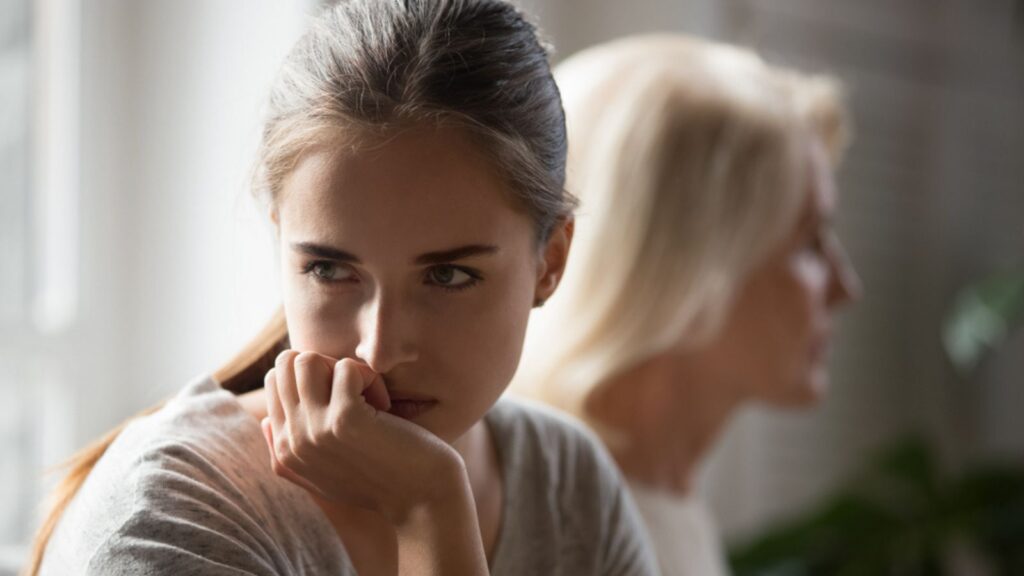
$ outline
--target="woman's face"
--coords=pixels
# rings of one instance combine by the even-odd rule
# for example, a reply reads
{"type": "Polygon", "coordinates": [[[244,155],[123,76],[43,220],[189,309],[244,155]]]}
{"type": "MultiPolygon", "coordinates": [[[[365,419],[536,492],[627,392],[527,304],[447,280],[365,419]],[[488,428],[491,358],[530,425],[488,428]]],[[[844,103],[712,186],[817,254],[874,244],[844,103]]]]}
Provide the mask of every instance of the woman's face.
{"type": "Polygon", "coordinates": [[[555,230],[549,242],[538,248],[531,219],[514,206],[503,183],[467,137],[453,128],[422,128],[405,131],[378,145],[358,151],[339,146],[307,154],[284,182],[274,218],[278,225],[282,260],[284,305],[292,348],[360,360],[382,375],[394,404],[408,409],[394,413],[417,423],[450,443],[457,439],[485,414],[507,386],[517,366],[529,312],[536,299],[550,297],[564,264],[572,225],[555,230]]]}
{"type": "Polygon", "coordinates": [[[781,405],[804,405],[814,402],[828,385],[827,359],[832,333],[833,314],[842,304],[858,299],[861,290],[860,282],[833,229],[833,217],[836,209],[837,195],[833,173],[822,144],[814,138],[807,147],[810,158],[806,198],[796,225],[780,247],[759,267],[754,269],[741,286],[721,332],[710,349],[716,366],[727,373],[726,378],[739,384],[747,395],[781,405]]]}

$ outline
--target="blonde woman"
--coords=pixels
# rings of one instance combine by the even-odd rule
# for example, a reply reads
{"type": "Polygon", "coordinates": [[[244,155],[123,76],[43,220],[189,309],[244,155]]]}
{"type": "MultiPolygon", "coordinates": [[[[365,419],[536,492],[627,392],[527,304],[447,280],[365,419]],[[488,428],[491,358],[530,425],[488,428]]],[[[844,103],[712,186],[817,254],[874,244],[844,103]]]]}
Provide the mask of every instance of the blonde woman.
{"type": "Polygon", "coordinates": [[[515,389],[543,399],[582,418],[600,433],[628,480],[647,523],[665,574],[711,576],[726,572],[718,538],[705,510],[692,491],[693,473],[734,410],[745,402],[758,400],[785,406],[810,406],[827,388],[826,360],[835,310],[858,296],[860,284],[832,228],[837,199],[833,174],[846,141],[846,123],[835,82],[774,68],[747,50],[676,36],[627,38],[590,49],[568,59],[556,71],[569,126],[569,190],[581,198],[573,253],[558,294],[533,316],[515,389]]]}
{"type": "Polygon", "coordinates": [[[658,573],[638,516],[614,465],[597,440],[550,410],[500,399],[517,366],[530,309],[556,290],[572,237],[572,198],[564,193],[565,124],[557,89],[534,29],[514,6],[498,0],[351,0],[335,4],[295,46],[272,90],[260,157],[260,189],[280,241],[283,311],[233,362],[191,383],[162,407],[128,424],[81,453],[57,492],[57,505],[39,532],[30,573],[46,575],[478,575],[482,574],[645,575],[658,573]]]}

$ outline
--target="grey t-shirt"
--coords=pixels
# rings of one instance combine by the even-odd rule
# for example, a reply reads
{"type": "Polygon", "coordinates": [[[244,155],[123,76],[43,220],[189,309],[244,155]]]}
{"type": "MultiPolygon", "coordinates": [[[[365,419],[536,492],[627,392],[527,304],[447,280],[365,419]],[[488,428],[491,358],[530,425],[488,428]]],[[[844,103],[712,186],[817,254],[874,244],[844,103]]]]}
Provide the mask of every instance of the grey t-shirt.
{"type": "MultiPolygon", "coordinates": [[[[40,576],[116,575],[355,575],[343,546],[326,517],[304,490],[278,478],[269,467],[267,450],[258,425],[233,396],[207,376],[187,386],[156,413],[131,423],[105,452],[66,511],[49,542],[40,576]]],[[[579,425],[552,410],[531,403],[502,399],[485,417],[497,445],[505,484],[502,523],[490,573],[497,575],[645,575],[658,573],[640,518],[618,472],[599,442],[579,425]]]]}

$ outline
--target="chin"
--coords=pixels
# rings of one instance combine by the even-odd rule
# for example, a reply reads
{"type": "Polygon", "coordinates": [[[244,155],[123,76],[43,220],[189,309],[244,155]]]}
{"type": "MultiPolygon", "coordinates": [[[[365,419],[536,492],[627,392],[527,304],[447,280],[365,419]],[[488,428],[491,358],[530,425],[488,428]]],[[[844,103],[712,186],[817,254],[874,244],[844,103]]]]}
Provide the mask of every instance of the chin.
{"type": "Polygon", "coordinates": [[[828,387],[828,379],[827,374],[822,374],[812,371],[802,378],[790,380],[790,385],[783,388],[784,392],[773,395],[771,404],[783,409],[807,409],[818,405],[826,394],[828,387]]]}
{"type": "Polygon", "coordinates": [[[811,407],[817,405],[822,401],[828,390],[829,386],[829,381],[827,373],[822,369],[813,371],[801,386],[801,392],[799,400],[798,407],[811,407]]]}

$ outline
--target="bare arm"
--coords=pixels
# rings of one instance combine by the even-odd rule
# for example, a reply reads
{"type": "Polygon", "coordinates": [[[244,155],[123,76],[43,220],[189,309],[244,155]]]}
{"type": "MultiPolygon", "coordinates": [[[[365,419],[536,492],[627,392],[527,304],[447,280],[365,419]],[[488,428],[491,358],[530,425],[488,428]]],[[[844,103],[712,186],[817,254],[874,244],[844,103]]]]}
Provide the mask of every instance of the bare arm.
{"type": "Polygon", "coordinates": [[[460,466],[451,484],[453,489],[447,498],[426,503],[411,510],[405,518],[396,522],[398,541],[399,574],[403,576],[438,575],[485,575],[489,573],[472,493],[464,466],[460,466]]]}

